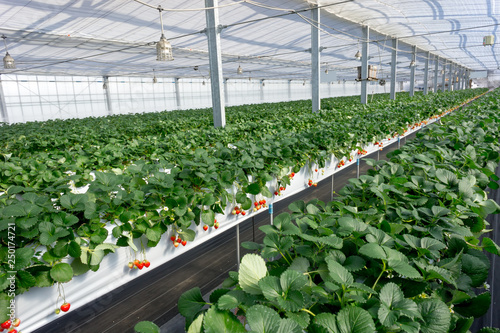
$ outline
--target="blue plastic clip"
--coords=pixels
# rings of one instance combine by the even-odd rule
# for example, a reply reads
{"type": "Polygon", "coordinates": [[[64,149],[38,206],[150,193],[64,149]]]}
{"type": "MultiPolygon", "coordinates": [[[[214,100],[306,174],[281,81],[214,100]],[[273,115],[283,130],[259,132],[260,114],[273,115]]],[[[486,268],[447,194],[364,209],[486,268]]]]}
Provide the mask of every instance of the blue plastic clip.
{"type": "Polygon", "coordinates": [[[269,210],[268,208],[269,214],[271,214],[272,216],[273,212],[273,204],[269,204],[269,210]]]}
{"type": "Polygon", "coordinates": [[[360,163],[360,159],[358,157],[357,161],[357,165],[361,164],[360,163]]]}

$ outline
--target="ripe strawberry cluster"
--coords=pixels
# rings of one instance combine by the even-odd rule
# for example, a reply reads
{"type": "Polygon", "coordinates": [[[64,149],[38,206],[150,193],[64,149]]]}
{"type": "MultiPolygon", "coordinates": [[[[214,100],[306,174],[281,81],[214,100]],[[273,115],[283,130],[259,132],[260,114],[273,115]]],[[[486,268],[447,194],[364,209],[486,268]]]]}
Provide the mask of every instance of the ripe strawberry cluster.
{"type": "Polygon", "coordinates": [[[181,243],[184,247],[187,243],[188,242],[184,240],[179,236],[172,235],[171,238],[170,238],[173,243],[174,246],[177,247],[178,247],[181,243]]]}
{"type": "Polygon", "coordinates": [[[338,163],[337,167],[340,168],[345,165],[345,161],[343,160],[342,160],[338,163]]]}
{"type": "MultiPolygon", "coordinates": [[[[217,229],[219,228],[219,222],[216,221],[218,220],[214,219],[214,228],[217,229]]],[[[204,225],[203,227],[204,231],[206,231],[210,228],[209,227],[208,225],[204,225]]]]}
{"type": "Polygon", "coordinates": [[[367,151],[365,150],[358,150],[357,155],[366,155],[367,153],[367,151]]]}
{"type": "Polygon", "coordinates": [[[308,181],[308,186],[312,186],[317,187],[317,183],[314,183],[310,178],[308,181]]]}
{"type": "Polygon", "coordinates": [[[238,206],[235,206],[232,211],[232,215],[238,215],[240,214],[244,216],[245,214],[246,216],[246,212],[238,206]]]}
{"type": "Polygon", "coordinates": [[[266,200],[262,199],[264,200],[256,201],[254,202],[254,206],[253,210],[254,212],[260,210],[262,208],[263,208],[267,207],[266,200]]]}
{"type": "Polygon", "coordinates": [[[130,262],[128,263],[128,267],[131,269],[137,268],[140,270],[142,270],[143,267],[149,268],[150,264],[151,263],[147,260],[145,259],[142,261],[140,261],[137,259],[132,262],[130,262]]]}
{"type": "Polygon", "coordinates": [[[70,307],[70,303],[69,303],[65,301],[64,302],[60,307],[61,308],[56,308],[55,311],[56,314],[59,314],[61,310],[62,311],[65,312],[69,311],[70,307]]]}
{"type": "MultiPolygon", "coordinates": [[[[277,192],[276,190],[274,193],[274,195],[279,196],[277,195],[281,195],[281,192],[285,190],[286,188],[282,186],[280,186],[277,192]]],[[[294,173],[291,174],[295,175],[294,173]]]]}
{"type": "Polygon", "coordinates": [[[4,332],[4,330],[8,330],[5,332],[10,333],[18,333],[17,329],[16,329],[20,324],[21,322],[19,318],[16,318],[12,320],[10,319],[4,322],[0,325],[0,332],[4,332]]]}
{"type": "Polygon", "coordinates": [[[291,179],[293,179],[293,178],[295,175],[294,171],[293,173],[292,171],[291,173],[288,177],[291,179]]]}

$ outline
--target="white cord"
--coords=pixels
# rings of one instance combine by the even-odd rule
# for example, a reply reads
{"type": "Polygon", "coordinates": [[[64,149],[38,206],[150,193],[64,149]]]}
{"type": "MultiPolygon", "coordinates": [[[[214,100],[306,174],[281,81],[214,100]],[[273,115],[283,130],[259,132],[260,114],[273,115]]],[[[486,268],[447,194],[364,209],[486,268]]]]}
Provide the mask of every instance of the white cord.
{"type": "Polygon", "coordinates": [[[163,8],[160,6],[154,6],[144,2],[140,0],[133,0],[139,3],[154,9],[156,9],[160,11],[171,11],[175,12],[190,11],[200,11],[213,9],[227,7],[237,5],[244,2],[248,2],[245,0],[243,0],[232,3],[227,4],[213,7],[193,8],[180,9],[168,8],[163,8]]]}

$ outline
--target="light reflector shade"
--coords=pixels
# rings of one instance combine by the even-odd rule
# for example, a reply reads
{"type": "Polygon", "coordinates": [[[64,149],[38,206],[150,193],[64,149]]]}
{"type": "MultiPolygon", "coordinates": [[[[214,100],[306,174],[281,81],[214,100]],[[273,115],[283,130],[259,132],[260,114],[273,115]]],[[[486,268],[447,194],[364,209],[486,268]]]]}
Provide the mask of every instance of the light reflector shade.
{"type": "Polygon", "coordinates": [[[174,60],[172,52],[172,48],[170,42],[164,37],[163,33],[159,41],[156,45],[157,55],[157,61],[170,61],[174,60]]]}
{"type": "Polygon", "coordinates": [[[239,75],[243,74],[243,70],[241,66],[239,65],[237,69],[237,74],[239,75]]]}
{"type": "Polygon", "coordinates": [[[14,59],[12,58],[8,52],[7,52],[4,58],[3,59],[4,68],[7,69],[15,69],[16,67],[14,59]]]}

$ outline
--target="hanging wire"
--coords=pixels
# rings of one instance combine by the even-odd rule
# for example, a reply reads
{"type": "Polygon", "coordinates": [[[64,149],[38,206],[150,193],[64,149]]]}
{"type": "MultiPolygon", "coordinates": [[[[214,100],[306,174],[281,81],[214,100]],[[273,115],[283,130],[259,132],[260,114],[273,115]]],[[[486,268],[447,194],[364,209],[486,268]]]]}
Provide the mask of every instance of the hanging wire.
{"type": "MultiPolygon", "coordinates": [[[[160,10],[177,12],[190,11],[200,11],[212,9],[222,8],[237,5],[247,1],[243,0],[241,1],[213,7],[193,8],[178,9],[170,8],[163,8],[160,10]]],[[[154,9],[160,9],[158,8],[162,6],[154,6],[139,0],[133,0],[136,2],[154,9]]]]}

